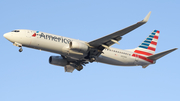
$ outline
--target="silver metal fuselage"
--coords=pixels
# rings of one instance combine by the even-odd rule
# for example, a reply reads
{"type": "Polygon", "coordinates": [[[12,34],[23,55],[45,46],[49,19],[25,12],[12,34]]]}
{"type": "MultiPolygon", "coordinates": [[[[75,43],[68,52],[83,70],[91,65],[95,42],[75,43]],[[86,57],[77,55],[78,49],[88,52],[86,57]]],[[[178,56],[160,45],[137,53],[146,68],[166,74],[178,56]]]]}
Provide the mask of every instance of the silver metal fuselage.
{"type": "MultiPolygon", "coordinates": [[[[80,42],[87,43],[87,42],[74,39],[56,35],[51,34],[42,32],[36,31],[30,30],[20,30],[20,32],[11,32],[4,34],[4,37],[10,41],[14,43],[14,42],[22,44],[22,46],[46,51],[63,55],[63,56],[67,56],[77,60],[84,59],[85,56],[87,56],[87,53],[83,53],[77,52],[74,51],[69,49],[69,42],[72,41],[76,41],[80,42]],[[37,34],[33,36],[34,33],[36,33],[37,34]]],[[[132,56],[133,52],[132,51],[124,50],[119,49],[110,47],[110,49],[104,49],[102,54],[98,57],[97,56],[96,62],[106,63],[107,64],[121,66],[131,66],[142,65],[146,65],[151,64],[150,62],[143,60],[139,58],[135,57],[132,56]]]]}

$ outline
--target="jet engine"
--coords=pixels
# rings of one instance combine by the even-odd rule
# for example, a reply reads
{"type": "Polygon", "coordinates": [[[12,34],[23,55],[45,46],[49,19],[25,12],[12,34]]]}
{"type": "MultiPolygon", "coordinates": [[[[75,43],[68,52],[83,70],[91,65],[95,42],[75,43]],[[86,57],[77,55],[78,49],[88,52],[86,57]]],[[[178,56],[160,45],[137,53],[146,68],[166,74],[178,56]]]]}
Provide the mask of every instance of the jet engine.
{"type": "Polygon", "coordinates": [[[83,52],[83,53],[88,51],[88,45],[84,43],[75,41],[73,41],[69,43],[69,45],[70,49],[75,51],[78,52],[83,52]]]}
{"type": "Polygon", "coordinates": [[[60,66],[64,66],[68,64],[68,61],[62,57],[60,56],[50,56],[49,61],[49,63],[55,65],[60,66]]]}

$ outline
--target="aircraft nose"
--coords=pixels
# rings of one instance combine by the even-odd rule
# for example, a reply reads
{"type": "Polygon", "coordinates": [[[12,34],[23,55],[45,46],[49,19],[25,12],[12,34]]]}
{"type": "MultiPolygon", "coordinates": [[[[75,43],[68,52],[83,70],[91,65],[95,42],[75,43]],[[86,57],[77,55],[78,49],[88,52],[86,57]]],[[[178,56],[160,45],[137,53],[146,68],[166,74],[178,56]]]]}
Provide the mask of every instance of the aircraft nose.
{"type": "Polygon", "coordinates": [[[8,34],[8,33],[6,33],[3,35],[7,40],[8,34]]]}
{"type": "Polygon", "coordinates": [[[9,40],[13,38],[11,38],[11,33],[5,33],[3,36],[8,40],[11,41],[9,40]]]}

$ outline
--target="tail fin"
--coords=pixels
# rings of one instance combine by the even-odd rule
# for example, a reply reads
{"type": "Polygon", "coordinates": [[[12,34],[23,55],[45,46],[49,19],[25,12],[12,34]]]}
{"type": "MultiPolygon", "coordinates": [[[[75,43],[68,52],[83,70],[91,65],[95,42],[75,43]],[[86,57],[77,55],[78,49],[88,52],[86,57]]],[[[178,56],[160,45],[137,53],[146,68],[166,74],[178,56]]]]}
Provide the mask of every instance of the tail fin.
{"type": "Polygon", "coordinates": [[[135,47],[134,53],[144,56],[147,56],[145,57],[153,55],[155,52],[157,44],[160,31],[156,30],[155,30],[140,44],[136,49],[135,47]]]}

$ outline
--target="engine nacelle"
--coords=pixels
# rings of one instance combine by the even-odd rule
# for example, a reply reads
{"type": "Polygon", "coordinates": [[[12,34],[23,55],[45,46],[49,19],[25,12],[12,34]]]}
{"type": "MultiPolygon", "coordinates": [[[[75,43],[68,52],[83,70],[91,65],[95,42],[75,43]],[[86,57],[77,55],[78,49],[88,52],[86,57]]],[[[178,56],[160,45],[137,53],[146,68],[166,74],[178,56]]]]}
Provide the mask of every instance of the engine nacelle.
{"type": "Polygon", "coordinates": [[[89,47],[88,46],[87,44],[81,42],[73,41],[69,43],[69,45],[70,49],[75,51],[78,52],[87,52],[89,47]]]}
{"type": "Polygon", "coordinates": [[[49,63],[55,65],[60,66],[64,66],[68,64],[68,61],[62,57],[60,56],[50,56],[49,61],[49,63]]]}

